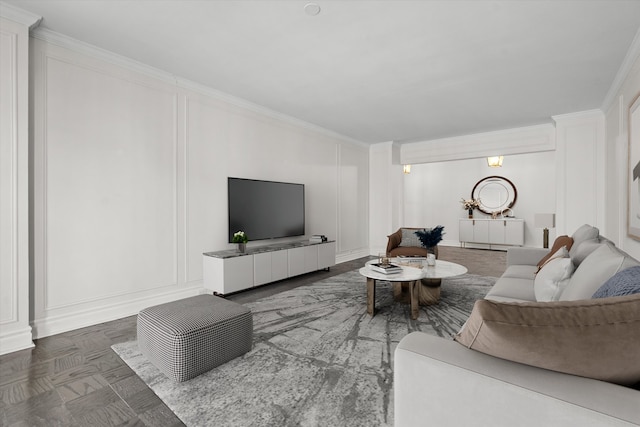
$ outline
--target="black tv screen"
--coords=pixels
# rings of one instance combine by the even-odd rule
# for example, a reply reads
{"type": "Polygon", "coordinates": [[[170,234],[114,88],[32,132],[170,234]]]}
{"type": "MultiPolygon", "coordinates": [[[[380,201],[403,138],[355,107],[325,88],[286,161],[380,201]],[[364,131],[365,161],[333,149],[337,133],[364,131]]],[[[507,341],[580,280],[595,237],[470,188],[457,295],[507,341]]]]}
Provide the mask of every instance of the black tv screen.
{"type": "Polygon", "coordinates": [[[305,193],[303,184],[288,183],[246,179],[228,177],[229,242],[233,241],[233,234],[239,231],[244,231],[250,241],[305,235],[305,193]]]}

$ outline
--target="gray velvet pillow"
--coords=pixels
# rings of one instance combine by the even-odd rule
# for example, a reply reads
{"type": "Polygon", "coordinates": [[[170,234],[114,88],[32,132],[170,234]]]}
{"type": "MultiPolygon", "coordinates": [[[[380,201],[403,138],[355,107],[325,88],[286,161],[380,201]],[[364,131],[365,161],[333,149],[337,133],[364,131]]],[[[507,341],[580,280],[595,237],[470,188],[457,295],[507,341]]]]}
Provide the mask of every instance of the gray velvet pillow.
{"type": "Polygon", "coordinates": [[[606,282],[593,294],[593,298],[604,298],[608,297],[630,295],[640,293],[640,266],[631,267],[617,273],[606,282]]]}
{"type": "Polygon", "coordinates": [[[603,284],[617,273],[626,269],[640,265],[639,262],[614,246],[610,243],[603,243],[585,259],[575,271],[567,286],[558,299],[566,301],[585,299],[591,299],[593,295],[603,284]]]}
{"type": "Polygon", "coordinates": [[[401,228],[402,235],[402,239],[399,245],[401,247],[422,247],[421,243],[418,237],[415,233],[417,229],[411,229],[401,228]]]}

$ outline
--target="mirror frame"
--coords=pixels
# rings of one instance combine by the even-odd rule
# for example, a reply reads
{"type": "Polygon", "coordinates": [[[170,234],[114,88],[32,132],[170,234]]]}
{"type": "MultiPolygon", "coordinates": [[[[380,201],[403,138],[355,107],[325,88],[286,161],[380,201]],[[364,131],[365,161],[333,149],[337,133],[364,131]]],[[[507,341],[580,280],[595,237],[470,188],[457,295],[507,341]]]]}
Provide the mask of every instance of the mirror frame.
{"type": "Polygon", "coordinates": [[[503,214],[507,209],[511,209],[514,205],[517,199],[517,190],[514,184],[508,179],[504,177],[495,175],[486,177],[477,182],[473,188],[471,194],[471,199],[480,199],[480,205],[477,209],[482,212],[488,215],[492,215],[495,213],[499,214],[503,214]],[[487,207],[482,204],[482,201],[478,194],[481,189],[479,186],[488,180],[499,181],[507,188],[507,191],[512,190],[512,194],[509,195],[507,202],[496,211],[490,211],[487,207]]]}

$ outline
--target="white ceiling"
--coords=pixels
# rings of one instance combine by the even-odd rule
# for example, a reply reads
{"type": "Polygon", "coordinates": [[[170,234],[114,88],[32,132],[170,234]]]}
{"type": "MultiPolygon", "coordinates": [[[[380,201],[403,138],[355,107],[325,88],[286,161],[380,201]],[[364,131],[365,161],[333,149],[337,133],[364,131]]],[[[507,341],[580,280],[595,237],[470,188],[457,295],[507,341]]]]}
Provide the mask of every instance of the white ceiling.
{"type": "Polygon", "coordinates": [[[551,116],[601,107],[640,26],[640,0],[613,0],[393,1],[315,0],[322,10],[316,17],[304,13],[305,0],[206,1],[202,0],[7,0],[10,4],[44,17],[41,26],[254,103],[366,143],[426,140],[551,122],[551,116]]]}

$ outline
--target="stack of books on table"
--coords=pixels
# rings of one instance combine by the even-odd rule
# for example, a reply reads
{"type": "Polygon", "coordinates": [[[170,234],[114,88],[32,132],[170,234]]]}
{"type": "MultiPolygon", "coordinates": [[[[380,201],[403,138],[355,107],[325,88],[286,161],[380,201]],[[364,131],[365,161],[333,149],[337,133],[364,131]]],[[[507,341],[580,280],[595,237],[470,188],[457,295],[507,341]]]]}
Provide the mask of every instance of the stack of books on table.
{"type": "Polygon", "coordinates": [[[309,238],[310,243],[322,243],[327,241],[327,237],[323,235],[312,235],[310,239],[309,238]]]}
{"type": "Polygon", "coordinates": [[[378,263],[371,263],[370,266],[372,270],[386,274],[398,273],[402,272],[402,268],[399,266],[392,264],[386,264],[386,265],[378,263]]]}

